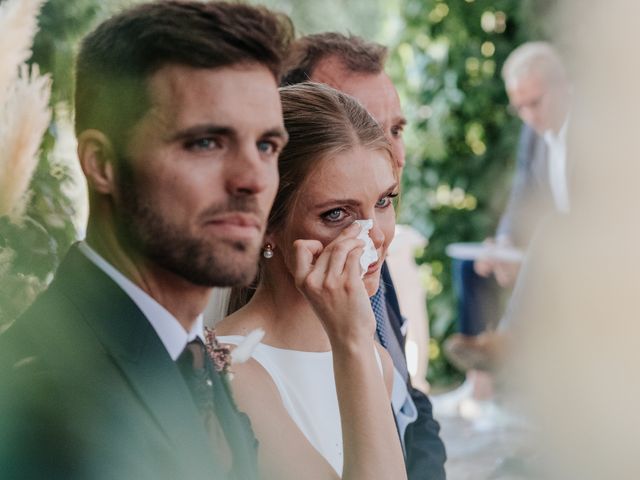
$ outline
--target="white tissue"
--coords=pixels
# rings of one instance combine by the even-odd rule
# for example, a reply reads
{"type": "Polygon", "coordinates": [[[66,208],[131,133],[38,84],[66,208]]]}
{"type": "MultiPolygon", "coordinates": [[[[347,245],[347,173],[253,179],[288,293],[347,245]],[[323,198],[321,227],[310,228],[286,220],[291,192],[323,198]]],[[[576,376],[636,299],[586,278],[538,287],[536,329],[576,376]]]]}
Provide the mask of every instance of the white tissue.
{"type": "Polygon", "coordinates": [[[373,219],[366,219],[364,220],[358,220],[354,221],[361,226],[361,230],[357,237],[359,239],[365,241],[364,251],[360,259],[360,265],[362,270],[361,277],[364,277],[370,265],[378,260],[378,255],[376,249],[370,236],[369,237],[369,232],[373,226],[373,219]]]}

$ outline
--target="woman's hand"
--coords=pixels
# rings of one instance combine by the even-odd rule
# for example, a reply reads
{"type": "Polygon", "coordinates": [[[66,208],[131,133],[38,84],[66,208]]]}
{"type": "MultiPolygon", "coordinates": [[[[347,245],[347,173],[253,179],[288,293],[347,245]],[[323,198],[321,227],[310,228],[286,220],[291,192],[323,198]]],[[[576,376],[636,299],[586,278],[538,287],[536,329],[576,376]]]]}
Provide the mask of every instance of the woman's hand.
{"type": "Polygon", "coordinates": [[[295,256],[293,270],[296,285],[312,306],[323,325],[333,345],[336,340],[346,342],[363,338],[372,338],[375,330],[375,321],[367,293],[361,277],[360,257],[363,252],[364,242],[356,238],[362,227],[354,223],[341,232],[330,244],[323,248],[322,244],[315,240],[298,240],[294,242],[295,256]]]}
{"type": "Polygon", "coordinates": [[[364,283],[359,260],[363,252],[364,242],[355,238],[362,228],[357,224],[352,224],[326,246],[315,240],[295,240],[294,245],[293,273],[296,285],[311,305],[326,331],[331,343],[334,375],[341,417],[344,453],[343,479],[406,479],[403,454],[389,402],[387,390],[376,359],[374,343],[375,319],[364,283]]]}

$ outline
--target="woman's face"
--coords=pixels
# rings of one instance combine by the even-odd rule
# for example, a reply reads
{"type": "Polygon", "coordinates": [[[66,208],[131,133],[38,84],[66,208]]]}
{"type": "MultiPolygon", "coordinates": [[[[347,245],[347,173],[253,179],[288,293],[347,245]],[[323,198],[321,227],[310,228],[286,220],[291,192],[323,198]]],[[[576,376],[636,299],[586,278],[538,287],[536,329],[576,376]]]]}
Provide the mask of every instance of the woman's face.
{"type": "Polygon", "coordinates": [[[358,219],[373,219],[373,227],[369,233],[378,254],[378,261],[371,265],[363,278],[368,294],[372,295],[378,290],[380,270],[395,231],[395,213],[392,200],[398,193],[398,184],[391,162],[386,152],[367,150],[361,147],[324,159],[316,169],[311,172],[298,193],[298,201],[294,207],[276,241],[288,265],[292,265],[291,261],[293,241],[297,239],[314,239],[326,246],[344,229],[358,219]]]}

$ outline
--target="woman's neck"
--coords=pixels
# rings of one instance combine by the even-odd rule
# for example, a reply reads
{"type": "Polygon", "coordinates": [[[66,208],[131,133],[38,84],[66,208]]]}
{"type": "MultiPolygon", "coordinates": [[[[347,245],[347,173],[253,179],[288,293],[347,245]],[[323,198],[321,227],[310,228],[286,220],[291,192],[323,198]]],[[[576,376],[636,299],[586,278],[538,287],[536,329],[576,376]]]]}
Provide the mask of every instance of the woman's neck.
{"type": "Polygon", "coordinates": [[[266,331],[263,343],[280,348],[304,351],[327,351],[331,349],[328,337],[315,313],[307,301],[295,286],[291,275],[270,275],[266,274],[248,304],[223,321],[217,329],[222,335],[233,333],[245,335],[255,328],[262,328],[266,331]]]}
{"type": "Polygon", "coordinates": [[[282,347],[305,351],[327,351],[331,349],[328,337],[321,323],[309,303],[291,282],[293,289],[286,293],[283,288],[271,293],[266,287],[263,298],[259,297],[255,300],[266,302],[272,313],[270,317],[270,324],[273,334],[273,342],[283,342],[287,344],[282,347]]]}

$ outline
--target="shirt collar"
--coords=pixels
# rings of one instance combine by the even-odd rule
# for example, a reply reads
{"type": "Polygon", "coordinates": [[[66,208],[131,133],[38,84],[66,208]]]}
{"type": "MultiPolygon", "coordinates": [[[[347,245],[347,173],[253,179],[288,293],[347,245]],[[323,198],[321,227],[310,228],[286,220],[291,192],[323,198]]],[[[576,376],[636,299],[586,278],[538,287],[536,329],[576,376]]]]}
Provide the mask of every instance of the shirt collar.
{"type": "Polygon", "coordinates": [[[553,144],[565,144],[569,121],[569,115],[568,113],[558,133],[556,134],[550,129],[544,132],[543,137],[546,143],[550,145],[553,144]]]}
{"type": "Polygon", "coordinates": [[[187,332],[173,315],[152,297],[124,275],[108,262],[84,241],[79,243],[79,250],[93,263],[115,282],[131,299],[143,313],[157,334],[171,358],[175,361],[180,355],[188,343],[196,338],[200,338],[204,342],[203,314],[199,314],[190,331],[187,332]]]}
{"type": "Polygon", "coordinates": [[[379,287],[375,294],[371,297],[369,298],[378,300],[385,296],[386,288],[382,280],[382,276],[381,278],[380,276],[379,287]]]}

